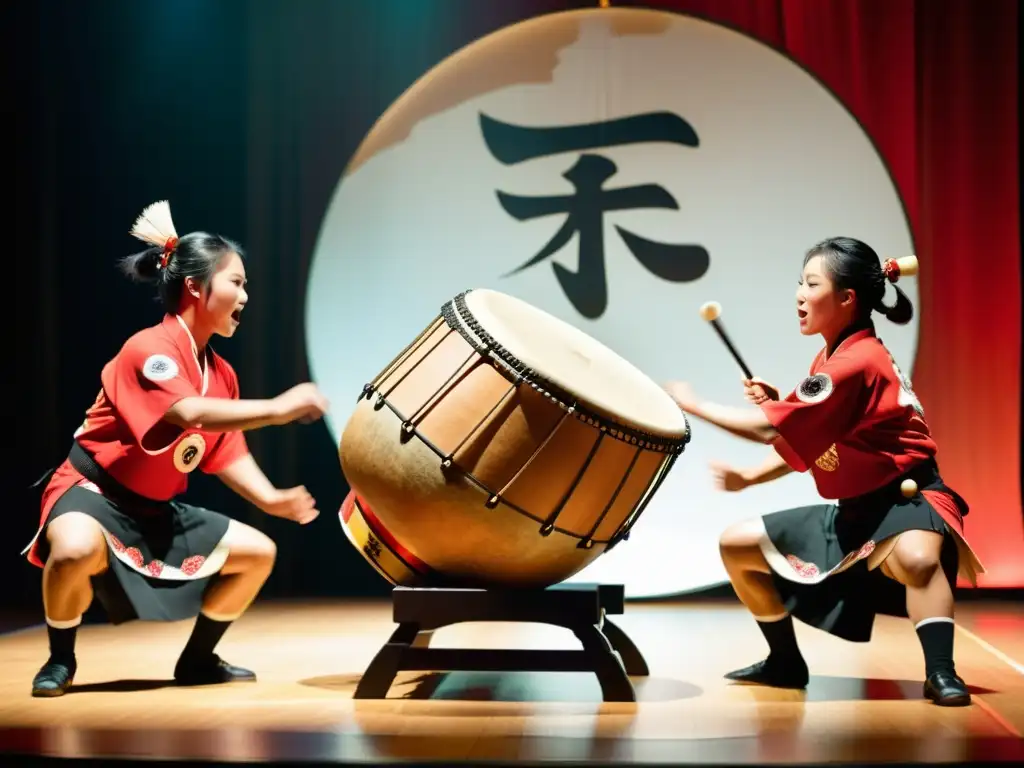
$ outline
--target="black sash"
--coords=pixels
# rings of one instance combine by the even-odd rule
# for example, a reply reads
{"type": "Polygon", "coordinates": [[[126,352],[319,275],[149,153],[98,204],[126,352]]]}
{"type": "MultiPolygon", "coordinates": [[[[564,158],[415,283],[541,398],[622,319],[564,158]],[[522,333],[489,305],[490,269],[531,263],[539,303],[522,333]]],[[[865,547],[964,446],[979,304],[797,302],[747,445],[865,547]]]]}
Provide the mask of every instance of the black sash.
{"type": "MultiPolygon", "coordinates": [[[[110,475],[76,440],[72,445],[67,458],[72,467],[101,490],[103,496],[117,504],[136,510],[164,511],[170,508],[171,502],[150,499],[126,487],[110,475]]],[[[36,488],[45,486],[58,468],[52,468],[29,487],[36,488]]]]}
{"type": "Polygon", "coordinates": [[[962,516],[967,516],[969,508],[963,498],[944,483],[939,473],[937,464],[933,458],[916,465],[906,472],[879,488],[858,496],[839,500],[840,509],[852,509],[867,507],[891,506],[905,500],[900,485],[909,478],[917,484],[918,492],[935,490],[950,494],[959,508],[962,516]]]}

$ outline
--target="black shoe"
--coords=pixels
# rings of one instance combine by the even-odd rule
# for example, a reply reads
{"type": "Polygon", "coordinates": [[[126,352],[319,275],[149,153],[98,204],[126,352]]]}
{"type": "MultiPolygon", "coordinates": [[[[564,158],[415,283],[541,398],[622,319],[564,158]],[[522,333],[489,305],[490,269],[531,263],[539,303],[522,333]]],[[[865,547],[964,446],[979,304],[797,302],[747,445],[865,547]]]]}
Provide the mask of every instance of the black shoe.
{"type": "Polygon", "coordinates": [[[774,661],[769,657],[750,666],[730,672],[725,675],[726,679],[781,688],[796,689],[802,689],[806,687],[809,681],[809,673],[806,665],[801,660],[794,662],[782,662],[774,661]]]}
{"type": "Polygon", "coordinates": [[[928,677],[924,684],[924,696],[940,706],[965,706],[971,704],[971,697],[966,684],[954,671],[937,671],[928,677]]]}
{"type": "Polygon", "coordinates": [[[209,656],[197,659],[182,657],[178,660],[174,672],[174,679],[177,684],[189,686],[219,684],[243,681],[256,681],[255,672],[228,664],[215,654],[209,656]]]}
{"type": "Polygon", "coordinates": [[[77,664],[74,660],[67,663],[48,660],[34,677],[32,685],[32,697],[55,697],[63,695],[72,684],[76,671],[77,664]]]}

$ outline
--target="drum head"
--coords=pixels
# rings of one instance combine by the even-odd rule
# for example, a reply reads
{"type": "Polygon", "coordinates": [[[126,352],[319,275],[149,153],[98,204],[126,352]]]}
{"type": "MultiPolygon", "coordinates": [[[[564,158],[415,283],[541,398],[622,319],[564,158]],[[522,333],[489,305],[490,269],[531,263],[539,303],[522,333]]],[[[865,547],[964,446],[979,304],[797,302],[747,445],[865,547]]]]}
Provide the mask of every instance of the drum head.
{"type": "Polygon", "coordinates": [[[606,346],[577,328],[517,298],[489,289],[477,289],[466,293],[465,306],[485,331],[510,353],[539,375],[577,398],[579,403],[625,426],[631,426],[669,439],[685,437],[687,422],[672,398],[647,375],[606,346]]]}

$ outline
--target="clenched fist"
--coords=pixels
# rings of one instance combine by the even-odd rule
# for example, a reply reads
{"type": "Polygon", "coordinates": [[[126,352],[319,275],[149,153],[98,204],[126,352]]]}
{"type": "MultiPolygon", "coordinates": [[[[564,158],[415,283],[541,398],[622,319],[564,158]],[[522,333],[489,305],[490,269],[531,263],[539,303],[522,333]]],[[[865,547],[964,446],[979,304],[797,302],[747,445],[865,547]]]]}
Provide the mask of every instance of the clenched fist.
{"type": "Polygon", "coordinates": [[[304,525],[315,519],[320,514],[316,508],[314,499],[304,486],[301,486],[278,491],[268,500],[263,505],[263,511],[271,515],[290,520],[304,525]]]}
{"type": "Polygon", "coordinates": [[[743,381],[745,399],[754,404],[760,404],[769,400],[779,400],[779,392],[777,388],[758,377],[754,377],[750,379],[744,378],[743,381]]]}
{"type": "Polygon", "coordinates": [[[277,424],[285,424],[297,421],[308,423],[318,420],[326,413],[329,407],[328,401],[313,383],[304,383],[293,387],[273,399],[278,413],[277,424]]]}

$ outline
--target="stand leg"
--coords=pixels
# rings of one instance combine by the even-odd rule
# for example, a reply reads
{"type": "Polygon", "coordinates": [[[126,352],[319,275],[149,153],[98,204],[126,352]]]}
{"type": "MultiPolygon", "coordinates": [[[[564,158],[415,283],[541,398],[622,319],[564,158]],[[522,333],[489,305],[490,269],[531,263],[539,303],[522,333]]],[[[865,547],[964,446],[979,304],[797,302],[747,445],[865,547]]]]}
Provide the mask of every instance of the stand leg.
{"type": "Polygon", "coordinates": [[[650,672],[640,651],[623,630],[605,617],[608,606],[621,613],[621,597],[614,586],[603,589],[598,585],[535,592],[492,592],[462,588],[419,590],[401,588],[393,593],[394,618],[398,626],[367,667],[354,692],[354,699],[385,699],[398,673],[403,670],[588,671],[597,675],[604,701],[635,702],[637,698],[629,675],[647,676],[650,672]],[[583,646],[579,651],[532,651],[429,648],[435,630],[457,622],[504,621],[545,623],[570,629],[583,646]]]}
{"type": "Polygon", "coordinates": [[[435,629],[420,629],[414,640],[412,642],[411,647],[416,648],[429,648],[435,629]]]}
{"type": "Polygon", "coordinates": [[[636,702],[635,692],[621,661],[614,651],[607,637],[594,625],[586,625],[572,628],[574,633],[583,645],[583,649],[592,662],[593,669],[599,681],[605,701],[636,702]]]}
{"type": "Polygon", "coordinates": [[[632,676],[649,676],[650,672],[645,660],[638,648],[624,631],[605,616],[603,623],[603,632],[609,641],[613,649],[619,653],[628,674],[632,676]]]}
{"type": "Polygon", "coordinates": [[[380,649],[366,669],[357,686],[354,695],[354,699],[381,699],[385,698],[399,670],[403,653],[416,642],[419,634],[419,624],[403,623],[398,626],[387,643],[380,649]]]}

